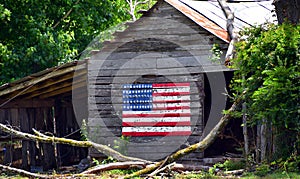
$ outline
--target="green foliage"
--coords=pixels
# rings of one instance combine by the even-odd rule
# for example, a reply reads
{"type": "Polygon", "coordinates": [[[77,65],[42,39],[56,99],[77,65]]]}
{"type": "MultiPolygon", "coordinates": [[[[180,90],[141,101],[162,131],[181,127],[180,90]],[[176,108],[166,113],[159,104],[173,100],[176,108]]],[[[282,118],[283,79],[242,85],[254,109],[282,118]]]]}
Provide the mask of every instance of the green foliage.
{"type": "Polygon", "coordinates": [[[117,150],[121,153],[125,155],[127,155],[128,146],[130,138],[129,136],[123,136],[123,134],[120,138],[120,140],[114,140],[114,144],[113,148],[117,150]]]}
{"type": "Polygon", "coordinates": [[[212,49],[210,50],[212,54],[213,55],[209,57],[210,61],[214,62],[212,63],[216,63],[220,64],[221,63],[220,59],[221,61],[221,56],[223,53],[223,51],[221,49],[219,44],[213,44],[212,49]]]}
{"type": "MultiPolygon", "coordinates": [[[[300,134],[300,109],[299,105],[300,79],[300,73],[299,69],[300,61],[300,26],[285,24],[279,26],[271,25],[246,29],[241,35],[246,37],[245,39],[236,44],[237,55],[233,62],[233,68],[237,69],[234,76],[234,81],[232,85],[237,94],[241,94],[244,90],[248,90],[244,100],[247,102],[247,112],[249,120],[249,124],[256,124],[264,119],[271,122],[277,129],[278,133],[296,136],[284,146],[293,147],[297,136],[300,134]]],[[[290,154],[292,150],[288,149],[286,153],[290,154]]]]}
{"type": "Polygon", "coordinates": [[[282,173],[287,174],[287,175],[292,172],[300,172],[300,156],[294,154],[290,156],[290,157],[286,159],[280,158],[277,160],[272,162],[271,165],[274,168],[278,169],[278,171],[282,171],[282,173]]]}
{"type": "Polygon", "coordinates": [[[109,156],[101,162],[101,164],[105,164],[117,162],[118,161],[113,158],[114,157],[109,156]]]}
{"type": "Polygon", "coordinates": [[[215,164],[213,168],[217,168],[228,171],[233,170],[241,169],[245,168],[246,164],[245,165],[245,161],[237,161],[227,160],[223,163],[219,163],[215,164]]]}
{"type": "Polygon", "coordinates": [[[263,165],[258,166],[255,170],[254,174],[258,176],[264,176],[268,174],[271,170],[269,165],[265,164],[261,164],[263,165]]]}
{"type": "Polygon", "coordinates": [[[42,1],[34,0],[27,0],[25,1],[17,0],[15,1],[0,1],[0,25],[1,29],[0,34],[0,84],[14,80],[44,69],[50,67],[73,60],[79,56],[79,52],[83,51],[90,42],[95,37],[101,32],[110,27],[120,23],[129,19],[130,17],[127,12],[127,3],[122,0],[115,0],[111,1],[103,0],[72,0],[54,1],[46,0],[42,1]]]}
{"type": "Polygon", "coordinates": [[[98,160],[94,158],[92,158],[93,164],[97,165],[96,166],[100,165],[100,164],[99,160],[98,160]]]}
{"type": "Polygon", "coordinates": [[[88,140],[88,133],[87,124],[85,118],[84,120],[83,118],[82,123],[80,131],[81,135],[81,140],[86,141],[88,140]]]}

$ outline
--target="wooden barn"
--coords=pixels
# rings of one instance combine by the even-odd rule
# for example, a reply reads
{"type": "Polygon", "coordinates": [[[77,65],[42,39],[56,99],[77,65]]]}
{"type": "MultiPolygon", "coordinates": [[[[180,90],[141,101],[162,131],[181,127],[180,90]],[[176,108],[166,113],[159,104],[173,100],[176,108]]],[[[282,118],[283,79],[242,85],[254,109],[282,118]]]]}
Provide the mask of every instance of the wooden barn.
{"type": "MultiPolygon", "coordinates": [[[[227,51],[229,39],[226,29],[226,18],[217,1],[164,0],[157,3],[136,22],[128,23],[125,31],[114,33],[114,39],[103,44],[103,48],[94,52],[88,63],[88,96],[89,110],[88,124],[90,137],[93,141],[108,145],[117,149],[124,154],[149,160],[159,160],[179,149],[195,143],[208,133],[221,117],[222,111],[228,104],[225,94],[225,89],[232,75],[232,71],[224,66],[224,55],[227,51]],[[220,56],[217,60],[211,49],[218,49],[220,56]]],[[[271,1],[255,2],[246,2],[240,3],[232,1],[230,5],[236,16],[234,25],[239,29],[256,24],[260,24],[274,19],[271,12],[272,8],[271,1]]],[[[198,151],[184,158],[182,162],[201,162],[204,155],[198,151]]],[[[97,156],[97,152],[90,150],[90,155],[97,156]]],[[[224,148],[229,144],[223,143],[224,148]]]]}
{"type": "MultiPolygon", "coordinates": [[[[108,145],[126,155],[156,161],[179,149],[195,143],[205,136],[219,120],[222,114],[222,110],[230,105],[224,92],[234,72],[224,66],[224,55],[228,49],[229,38],[226,28],[226,19],[221,8],[216,1],[166,0],[160,0],[136,22],[126,23],[127,28],[123,31],[114,33],[114,38],[104,43],[101,49],[92,51],[90,59],[70,63],[48,69],[0,87],[0,122],[13,126],[25,132],[32,132],[32,128],[42,131],[48,131],[50,135],[80,139],[81,137],[79,130],[83,120],[87,123],[88,138],[95,142],[108,145]]],[[[39,167],[47,169],[57,166],[67,165],[86,157],[87,153],[86,149],[56,145],[36,143],[8,136],[0,131],[0,142],[2,161],[8,163],[22,159],[22,168],[39,167]],[[21,155],[15,156],[18,151],[21,155]]],[[[272,13],[272,1],[252,2],[242,2],[230,1],[229,6],[234,11],[236,16],[234,25],[239,29],[273,20],[272,13]]],[[[195,152],[184,158],[181,162],[202,162],[203,157],[226,152],[226,146],[235,147],[231,140],[219,140],[203,153],[195,152]]],[[[93,157],[103,156],[96,151],[90,149],[89,154],[93,157]]],[[[232,123],[231,128],[239,128],[240,124],[232,123]]]]}

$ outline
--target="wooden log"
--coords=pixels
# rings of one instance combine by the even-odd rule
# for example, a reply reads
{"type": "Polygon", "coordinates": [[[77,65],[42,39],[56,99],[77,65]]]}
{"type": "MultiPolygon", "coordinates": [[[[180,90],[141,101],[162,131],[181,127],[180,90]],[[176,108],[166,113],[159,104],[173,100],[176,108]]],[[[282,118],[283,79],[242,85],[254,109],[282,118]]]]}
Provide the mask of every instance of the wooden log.
{"type": "Polygon", "coordinates": [[[63,138],[51,136],[47,136],[38,132],[39,131],[35,131],[36,135],[31,134],[18,131],[8,127],[6,125],[0,124],[0,129],[5,132],[33,141],[38,141],[48,143],[56,143],[67,144],[72,146],[87,147],[92,147],[96,149],[100,152],[108,156],[111,156],[119,161],[140,161],[149,163],[153,163],[152,162],[138,158],[130,157],[125,156],[118,152],[105,145],[100,144],[92,142],[93,141],[78,141],[76,140],[63,138]]]}

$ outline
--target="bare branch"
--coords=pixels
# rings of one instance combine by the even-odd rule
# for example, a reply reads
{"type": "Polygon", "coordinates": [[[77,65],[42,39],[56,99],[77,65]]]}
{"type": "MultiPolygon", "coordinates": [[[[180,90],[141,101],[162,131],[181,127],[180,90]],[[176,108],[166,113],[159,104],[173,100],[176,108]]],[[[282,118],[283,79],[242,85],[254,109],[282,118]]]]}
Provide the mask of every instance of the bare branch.
{"type": "Polygon", "coordinates": [[[197,150],[202,151],[203,151],[208,147],[216,140],[220,133],[221,133],[232,117],[232,112],[236,111],[236,110],[241,104],[242,99],[243,97],[246,93],[246,91],[244,91],[241,95],[237,97],[231,107],[226,114],[223,115],[223,116],[218,123],[203,140],[195,144],[189,146],[183,149],[179,150],[171,155],[167,157],[167,161],[163,160],[154,164],[150,167],[140,170],[130,175],[125,176],[125,178],[130,178],[151,172],[152,171],[165,164],[167,164],[171,163],[180,158],[188,154],[197,150]]]}
{"type": "Polygon", "coordinates": [[[228,32],[231,39],[230,43],[225,56],[225,65],[230,65],[230,59],[231,61],[234,57],[235,53],[235,47],[234,45],[237,41],[237,32],[235,28],[233,23],[234,21],[234,14],[231,10],[229,6],[227,5],[226,0],[217,0],[223,11],[226,17],[227,21],[227,26],[226,24],[227,32],[228,32]]]}
{"type": "Polygon", "coordinates": [[[101,165],[97,165],[99,166],[94,167],[83,172],[80,174],[89,174],[101,172],[116,169],[125,169],[140,168],[138,169],[144,168],[146,167],[146,163],[142,162],[135,162],[130,161],[126,162],[118,162],[101,165]]]}
{"type": "Polygon", "coordinates": [[[19,174],[23,176],[26,176],[32,178],[53,178],[47,175],[38,174],[29,172],[21,169],[18,169],[13,167],[7,166],[0,164],[0,168],[4,169],[5,170],[11,171],[19,174]]]}
{"type": "Polygon", "coordinates": [[[145,4],[149,2],[149,0],[144,0],[146,1],[140,1],[136,3],[136,5],[145,4]]]}
{"type": "MultiPolygon", "coordinates": [[[[73,6],[58,22],[52,27],[55,28],[66,18],[70,15],[73,10],[73,6]]],[[[80,0],[76,0],[78,1],[76,2],[75,3],[76,6],[78,4],[80,0]]]]}
{"type": "Polygon", "coordinates": [[[83,147],[92,147],[99,151],[100,152],[108,156],[110,156],[119,161],[139,161],[147,163],[152,163],[152,162],[145,160],[137,158],[125,156],[118,152],[105,145],[100,144],[92,142],[93,141],[79,141],[71,139],[61,138],[53,136],[49,136],[42,134],[35,130],[36,135],[31,134],[18,131],[8,127],[7,126],[0,123],[0,130],[14,135],[22,138],[25,139],[47,143],[55,143],[66,144],[74,146],[83,147]]]}

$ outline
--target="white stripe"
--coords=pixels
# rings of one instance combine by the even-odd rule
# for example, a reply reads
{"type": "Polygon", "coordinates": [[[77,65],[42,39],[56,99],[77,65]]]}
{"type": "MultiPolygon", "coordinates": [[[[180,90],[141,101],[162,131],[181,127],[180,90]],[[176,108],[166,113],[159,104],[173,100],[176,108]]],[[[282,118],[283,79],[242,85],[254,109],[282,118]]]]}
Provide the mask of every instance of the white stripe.
{"type": "Polygon", "coordinates": [[[165,101],[180,100],[190,100],[190,96],[188,95],[186,96],[153,96],[153,102],[158,101],[165,101]]]}
{"type": "Polygon", "coordinates": [[[158,108],[173,107],[184,107],[182,106],[190,107],[190,102],[183,102],[181,103],[153,103],[153,109],[158,108]]]}
{"type": "Polygon", "coordinates": [[[190,117],[162,117],[164,118],[161,117],[157,118],[123,118],[123,122],[183,122],[190,121],[190,117]]]}
{"type": "Polygon", "coordinates": [[[178,87],[174,88],[163,88],[165,89],[159,88],[155,88],[153,89],[153,93],[163,93],[178,92],[188,92],[190,91],[190,87],[178,87]]]}
{"type": "Polygon", "coordinates": [[[176,113],[190,113],[190,109],[179,109],[177,110],[162,110],[146,111],[123,111],[123,114],[161,114],[176,113]]]}
{"type": "Polygon", "coordinates": [[[173,127],[124,127],[122,128],[122,132],[169,132],[182,131],[186,131],[190,132],[191,131],[191,127],[189,126],[175,126],[173,127]]]}

